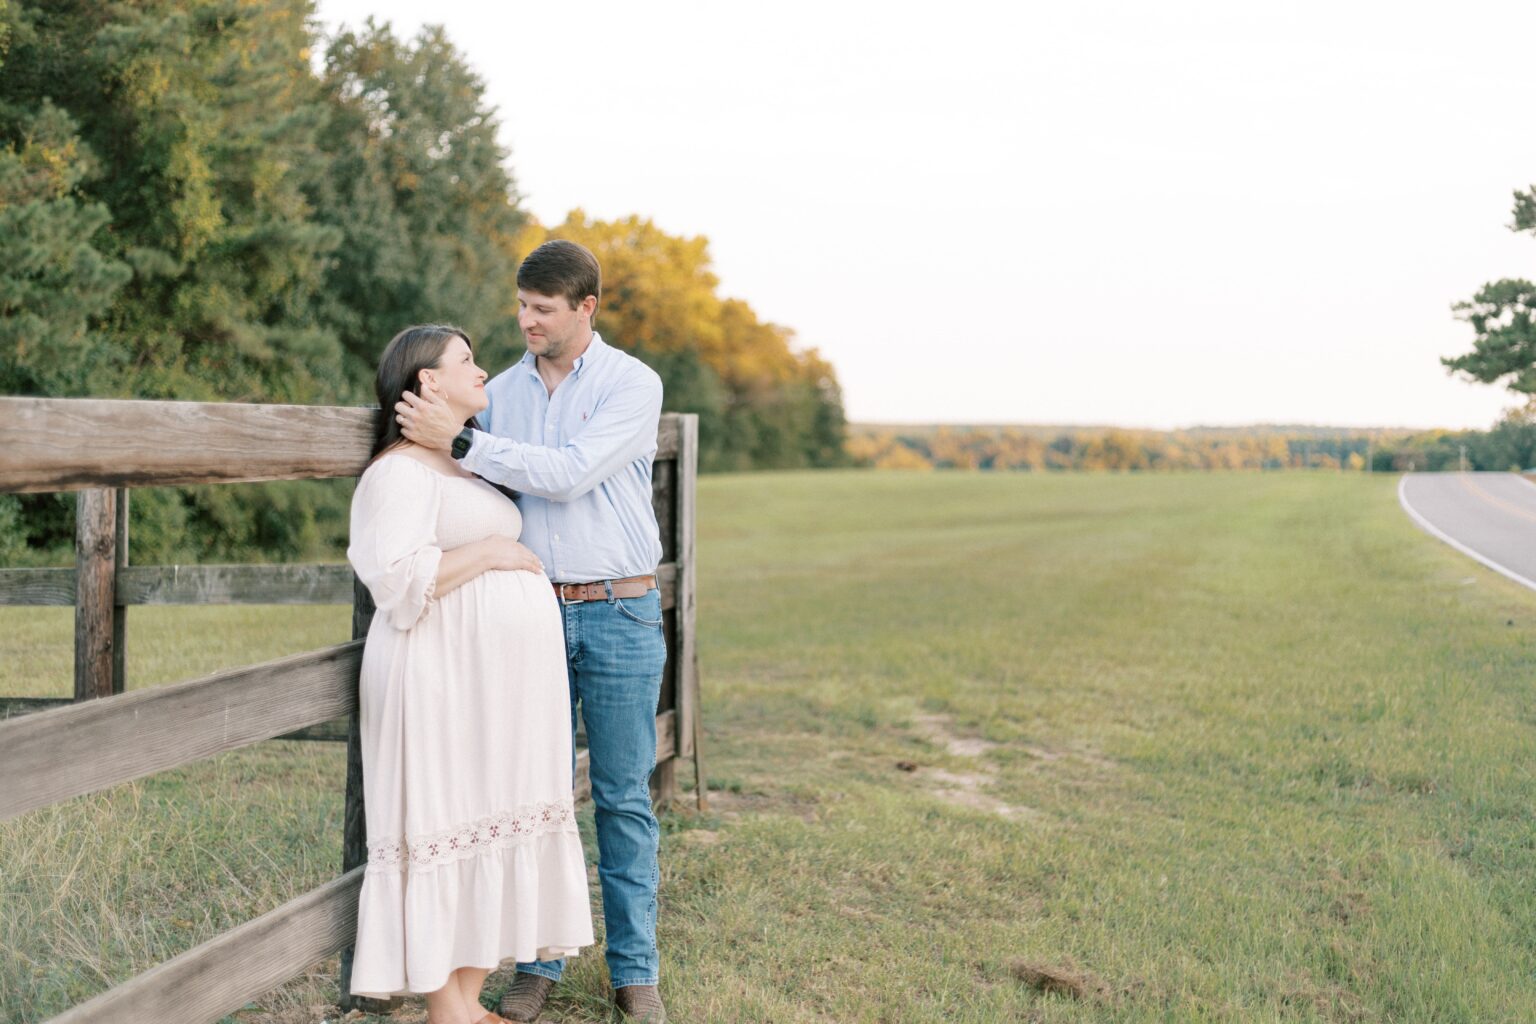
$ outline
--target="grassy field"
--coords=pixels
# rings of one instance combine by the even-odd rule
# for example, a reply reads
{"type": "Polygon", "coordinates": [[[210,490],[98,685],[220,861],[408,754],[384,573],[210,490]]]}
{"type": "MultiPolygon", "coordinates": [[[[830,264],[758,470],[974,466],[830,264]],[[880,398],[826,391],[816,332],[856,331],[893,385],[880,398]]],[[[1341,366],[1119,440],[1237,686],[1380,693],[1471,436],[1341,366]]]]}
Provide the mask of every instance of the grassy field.
{"type": "MultiPolygon", "coordinates": [[[[679,1022],[1185,1021],[1520,1022],[1536,1020],[1536,706],[1531,699],[1536,598],[1416,531],[1396,507],[1393,478],[1327,474],[1121,476],[845,473],[711,477],[700,484],[701,638],[712,810],[663,818],[663,990],[679,1022]]],[[[270,743],[0,825],[0,1019],[36,1020],[329,877],[339,861],[340,750],[333,746],[270,743]]],[[[345,610],[134,610],[130,654],[135,682],[147,684],[335,641],[346,633],[345,610]]],[[[4,610],[2,692],[61,692],[67,675],[68,615],[4,610]]],[[[323,971],[243,1010],[240,1019],[298,1022],[335,1013],[323,971]]],[[[547,1019],[605,1020],[601,956],[578,958],[547,1019]]],[[[420,1020],[419,1003],[394,1016],[420,1020]]]]}

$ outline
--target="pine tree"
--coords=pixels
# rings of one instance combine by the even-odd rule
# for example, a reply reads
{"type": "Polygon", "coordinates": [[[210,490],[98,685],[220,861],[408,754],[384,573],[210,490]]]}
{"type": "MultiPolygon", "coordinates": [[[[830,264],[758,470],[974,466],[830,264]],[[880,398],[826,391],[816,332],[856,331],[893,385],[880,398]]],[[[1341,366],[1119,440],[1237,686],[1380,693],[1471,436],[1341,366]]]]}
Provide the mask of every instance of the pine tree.
{"type": "MultiPolygon", "coordinates": [[[[110,362],[110,344],[92,327],[91,320],[105,311],[130,274],[127,267],[99,247],[110,214],[106,206],[83,195],[80,185],[96,171],[96,163],[70,115],[45,98],[31,103],[15,103],[8,89],[0,92],[0,250],[6,257],[0,264],[0,389],[11,395],[83,395],[104,384],[92,371],[110,362]]],[[[11,83],[19,69],[5,66],[7,51],[30,46],[36,34],[24,12],[0,0],[0,81],[11,83]]]]}

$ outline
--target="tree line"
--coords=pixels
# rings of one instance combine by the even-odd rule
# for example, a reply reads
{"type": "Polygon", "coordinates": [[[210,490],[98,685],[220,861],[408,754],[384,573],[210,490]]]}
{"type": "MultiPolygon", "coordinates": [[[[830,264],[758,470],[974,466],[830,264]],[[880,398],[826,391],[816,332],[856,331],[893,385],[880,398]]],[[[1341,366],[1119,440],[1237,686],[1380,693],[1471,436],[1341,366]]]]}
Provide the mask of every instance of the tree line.
{"type": "MultiPolygon", "coordinates": [[[[315,26],[313,0],[148,0],[127,4],[80,0],[0,0],[0,274],[0,390],[11,395],[123,397],[315,404],[371,404],[376,356],[400,326],[423,321],[457,322],[474,337],[480,363],[494,372],[520,357],[514,274],[522,256],[546,237],[570,237],[594,249],[605,268],[605,292],[596,325],[606,339],[650,362],[664,378],[668,410],[700,414],[702,466],[707,469],[819,466],[842,461],[843,404],[834,369],[814,352],[796,349],[790,330],[761,320],[745,302],[718,296],[706,239],[671,236],[641,217],[603,223],[578,212],[547,228],[523,210],[482,81],[439,27],[406,40],[374,22],[324,39],[315,26]]],[[[299,483],[135,491],[131,513],[135,556],[149,560],[292,558],[337,551],[344,542],[350,483],[299,483]]],[[[70,543],[73,501],[68,495],[0,496],[0,558],[16,562],[54,557],[70,543]]]]}
{"type": "Polygon", "coordinates": [[[1393,472],[1458,470],[1522,471],[1536,468],[1536,412],[1522,409],[1509,413],[1490,430],[1432,430],[1327,428],[1280,426],[1240,428],[1198,428],[1176,431],[1135,430],[1106,427],[851,425],[847,452],[856,465],[889,469],[957,469],[1027,471],[1089,470],[1141,472],[1227,470],[1320,470],[1393,472]]]}

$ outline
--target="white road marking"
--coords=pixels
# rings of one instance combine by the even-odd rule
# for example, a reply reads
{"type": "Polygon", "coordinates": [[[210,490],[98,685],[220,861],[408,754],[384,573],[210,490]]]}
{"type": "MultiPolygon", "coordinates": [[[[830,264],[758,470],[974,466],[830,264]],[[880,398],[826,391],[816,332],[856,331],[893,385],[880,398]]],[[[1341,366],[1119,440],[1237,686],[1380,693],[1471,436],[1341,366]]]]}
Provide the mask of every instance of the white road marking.
{"type": "Polygon", "coordinates": [[[1398,495],[1400,505],[1413,521],[1426,532],[1464,554],[1505,577],[1530,589],[1536,590],[1536,582],[1512,570],[1451,537],[1436,527],[1409,504],[1406,494],[1407,473],[1400,480],[1398,495]]]}

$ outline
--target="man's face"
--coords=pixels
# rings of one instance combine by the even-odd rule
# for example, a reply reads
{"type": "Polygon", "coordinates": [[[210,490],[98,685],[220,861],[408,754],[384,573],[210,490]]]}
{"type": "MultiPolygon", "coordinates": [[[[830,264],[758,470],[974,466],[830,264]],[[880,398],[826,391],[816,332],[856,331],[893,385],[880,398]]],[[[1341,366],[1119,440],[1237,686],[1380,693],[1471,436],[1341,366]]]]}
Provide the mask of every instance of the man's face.
{"type": "Polygon", "coordinates": [[[519,304],[519,325],[525,338],[527,348],[537,356],[549,359],[559,359],[574,346],[579,345],[590,328],[590,310],[585,309],[588,303],[596,304],[590,297],[580,306],[574,308],[565,296],[552,296],[520,288],[517,293],[519,304]]]}

